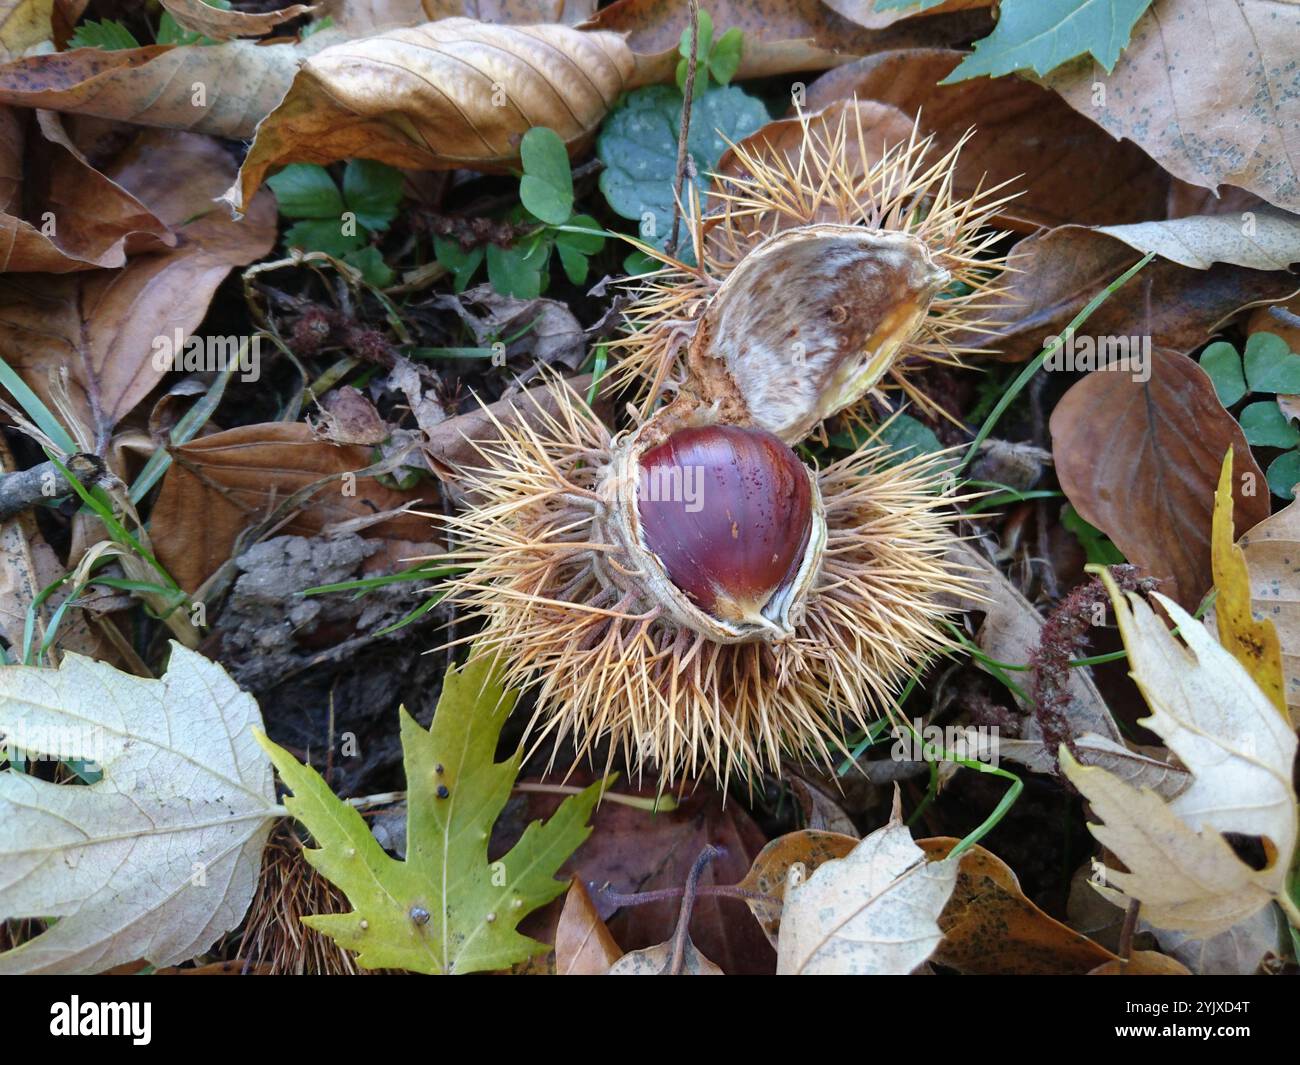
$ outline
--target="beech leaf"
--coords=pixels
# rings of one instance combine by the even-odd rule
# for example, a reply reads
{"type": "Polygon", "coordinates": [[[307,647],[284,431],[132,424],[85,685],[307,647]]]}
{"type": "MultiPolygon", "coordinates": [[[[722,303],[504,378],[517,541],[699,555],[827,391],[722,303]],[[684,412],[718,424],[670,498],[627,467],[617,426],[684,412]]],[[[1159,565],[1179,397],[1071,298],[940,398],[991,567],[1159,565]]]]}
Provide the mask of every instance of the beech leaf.
{"type": "Polygon", "coordinates": [[[522,136],[535,125],[551,128],[571,152],[589,139],[632,77],[635,60],[620,36],[610,33],[577,31],[562,25],[504,26],[452,18],[330,46],[304,62],[280,104],[259,124],[239,178],[223,199],[239,214],[269,170],[291,162],[329,163],[346,158],[369,158],[401,168],[504,170],[518,161],[522,136]]]}
{"type": "Polygon", "coordinates": [[[250,732],[262,723],[257,704],[216,664],[174,642],[167,671],[161,679],[144,679],[70,652],[57,670],[23,666],[0,667],[0,737],[7,746],[38,751],[56,735],[66,747],[44,754],[77,755],[97,762],[104,775],[87,786],[58,785],[12,769],[0,773],[0,918],[59,917],[50,929],[0,956],[0,973],[94,973],[141,958],[161,967],[191,959],[241,922],[252,896],[271,819],[282,811],[275,803],[270,763],[250,732]]]}
{"type": "Polygon", "coordinates": [[[357,961],[366,968],[396,968],[431,974],[452,974],[506,968],[550,948],[516,931],[519,920],[566,890],[554,874],[591,832],[587,820],[605,785],[601,780],[563,802],[546,823],[532,822],[514,847],[497,861],[488,862],[488,841],[492,826],[506,805],[522,759],[522,749],[502,763],[493,760],[500,733],[517,697],[503,688],[487,655],[447,673],[431,729],[425,730],[403,708],[399,712],[407,791],[406,861],[395,860],[384,851],[357,810],[335,796],[318,773],[263,736],[258,736],[292,794],[284,805],[311,833],[317,846],[304,852],[310,864],[347,894],[353,912],[304,917],[303,922],[357,953],[357,961]]]}
{"type": "Polygon", "coordinates": [[[1300,211],[1300,176],[1297,172],[1297,138],[1300,134],[1300,97],[1294,91],[1295,56],[1300,52],[1300,18],[1293,3],[1276,0],[1228,0],[1210,5],[1201,0],[1163,0],[1145,13],[1134,28],[1131,41],[1109,73],[1098,64],[1082,61],[1054,71],[1043,80],[1074,108],[1116,138],[1133,141],[1178,179],[1212,190],[1226,183],[1246,190],[1285,210],[1300,211]]]}

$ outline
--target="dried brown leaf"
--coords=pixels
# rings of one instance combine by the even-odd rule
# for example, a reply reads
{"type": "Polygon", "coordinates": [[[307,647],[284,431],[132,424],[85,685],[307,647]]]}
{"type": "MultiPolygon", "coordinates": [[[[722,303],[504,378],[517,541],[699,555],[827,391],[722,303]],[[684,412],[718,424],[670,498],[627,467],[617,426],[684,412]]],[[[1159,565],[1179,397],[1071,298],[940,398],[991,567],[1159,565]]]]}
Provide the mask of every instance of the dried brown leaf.
{"type": "Polygon", "coordinates": [[[258,198],[244,223],[234,223],[212,201],[234,169],[228,153],[213,139],[181,132],[146,131],[109,171],[109,176],[145,204],[180,236],[179,246],[159,254],[132,257],[124,268],[55,277],[17,273],[0,280],[0,340],[8,362],[52,409],[50,370],[68,368],[72,399],[82,423],[103,443],[112,427],[156,387],[168,371],[154,363],[156,337],[190,334],[203,320],[214,291],[233,266],[247,264],[266,254],[275,242],[275,208],[268,194],[258,198]]]}
{"type": "Polygon", "coordinates": [[[1096,370],[1074,384],[1054,409],[1050,423],[1056,469],[1063,490],[1081,516],[1107,534],[1131,562],[1163,581],[1162,590],[1189,610],[1194,608],[1213,582],[1210,545],[1214,495],[1223,458],[1230,445],[1240,458],[1236,478],[1234,524],[1247,531],[1269,516],[1269,493],[1263,473],[1253,458],[1239,425],[1220,404],[1209,378],[1193,360],[1177,352],[1153,349],[1149,381],[1139,382],[1130,373],[1096,370]]]}
{"type": "Polygon", "coordinates": [[[327,163],[346,158],[368,158],[411,169],[449,169],[462,167],[499,171],[517,159],[520,140],[530,127],[548,126],[573,150],[586,143],[629,82],[635,64],[632,55],[619,35],[583,32],[557,25],[516,27],[491,25],[458,18],[383,33],[329,47],[304,62],[282,102],[260,123],[236,184],[224,199],[239,213],[269,170],[291,162],[327,163]]]}
{"type": "MultiPolygon", "coordinates": [[[[265,423],[248,425],[202,437],[173,449],[173,458],[152,513],[151,532],[158,559],[184,589],[192,592],[230,556],[240,534],[267,517],[291,495],[326,477],[336,479],[319,490],[278,533],[313,536],[329,525],[382,513],[428,497],[429,483],[405,493],[386,487],[370,477],[356,479],[353,495],[342,476],[371,466],[371,448],[359,446],[337,446],[315,439],[309,426],[301,423],[265,423]]],[[[426,541],[430,538],[430,519],[413,513],[400,513],[359,531],[368,538],[426,541]]]]}
{"type": "Polygon", "coordinates": [[[932,48],[882,52],[827,72],[809,87],[808,106],[814,108],[851,97],[894,105],[910,118],[919,115],[922,131],[936,135],[935,155],[949,151],[965,133],[974,130],[959,159],[953,182],[960,193],[971,194],[982,181],[985,189],[1009,181],[1009,190],[1020,194],[1000,211],[999,223],[1025,231],[1070,222],[1085,224],[1116,224],[1139,221],[1163,214],[1169,177],[1136,146],[1119,144],[1051,93],[1030,82],[1015,78],[977,79],[950,86],[937,84],[960,62],[963,52],[932,48]]]}
{"type": "Polygon", "coordinates": [[[329,46],[342,35],[326,29],[298,42],[263,44],[250,41],[232,41],[215,45],[153,46],[115,51],[87,47],[63,53],[28,57],[0,67],[0,102],[21,107],[36,107],[241,139],[251,136],[257,124],[283,99],[301,59],[329,46]]]}
{"type": "Polygon", "coordinates": [[[1110,73],[1090,59],[1075,60],[1042,79],[1074,108],[1115,137],[1132,140],[1177,178],[1212,190],[1224,182],[1251,191],[1279,207],[1300,211],[1300,94],[1295,93],[1295,56],[1300,53],[1300,14],[1289,0],[1234,0],[1210,5],[1201,0],[1164,0],[1150,8],[1135,25],[1130,41],[1110,73]]]}
{"type": "MultiPolygon", "coordinates": [[[[1011,251],[1007,292],[992,315],[1005,324],[993,340],[981,335],[961,336],[954,343],[985,343],[1013,361],[1037,356],[1049,335],[1059,334],[1084,305],[1138,259],[1138,253],[1119,240],[1087,227],[1067,225],[1025,238],[1011,251]]],[[[1138,276],[1109,297],[1078,331],[1077,337],[1150,335],[1153,345],[1183,351],[1194,349],[1210,339],[1218,325],[1244,307],[1259,302],[1282,299],[1297,291],[1296,280],[1281,272],[1265,272],[1222,263],[1197,271],[1158,258],[1149,263],[1138,276]]]]}
{"type": "Polygon", "coordinates": [[[1257,524],[1237,541],[1245,555],[1250,581],[1252,610],[1256,617],[1272,620],[1281,644],[1286,701],[1294,720],[1300,713],[1300,588],[1296,580],[1297,567],[1300,563],[1300,503],[1292,502],[1282,510],[1257,524]]]}
{"type": "Polygon", "coordinates": [[[160,0],[162,6],[168,10],[182,27],[202,34],[215,40],[222,40],[233,37],[247,37],[258,36],[271,32],[275,26],[294,18],[318,10],[314,5],[294,4],[278,10],[260,13],[252,13],[235,10],[225,10],[211,6],[202,0],[160,0]]]}
{"type": "Polygon", "coordinates": [[[555,933],[556,975],[604,975],[623,954],[595,907],[581,880],[575,879],[571,883],[555,933]]]}
{"type": "MultiPolygon", "coordinates": [[[[991,852],[977,845],[962,854],[955,888],[938,921],[945,936],[931,960],[969,974],[1051,975],[1085,973],[1116,958],[1111,952],[1043,912],[1025,897],[1013,870],[991,852]]],[[[932,860],[946,857],[959,841],[954,838],[939,837],[917,841],[932,860]]]]}

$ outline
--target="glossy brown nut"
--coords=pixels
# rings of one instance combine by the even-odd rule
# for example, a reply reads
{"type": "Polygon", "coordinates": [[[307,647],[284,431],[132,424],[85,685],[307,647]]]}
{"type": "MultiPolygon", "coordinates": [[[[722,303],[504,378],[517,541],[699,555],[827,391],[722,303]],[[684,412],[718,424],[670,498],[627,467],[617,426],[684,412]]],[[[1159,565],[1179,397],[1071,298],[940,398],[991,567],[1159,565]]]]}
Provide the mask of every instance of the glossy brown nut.
{"type": "Polygon", "coordinates": [[[794,579],[807,551],[812,524],[812,500],[807,468],[781,440],[766,430],[719,425],[682,429],[640,456],[637,504],[643,543],[661,562],[670,580],[702,611],[728,621],[757,620],[777,592],[794,579]]]}

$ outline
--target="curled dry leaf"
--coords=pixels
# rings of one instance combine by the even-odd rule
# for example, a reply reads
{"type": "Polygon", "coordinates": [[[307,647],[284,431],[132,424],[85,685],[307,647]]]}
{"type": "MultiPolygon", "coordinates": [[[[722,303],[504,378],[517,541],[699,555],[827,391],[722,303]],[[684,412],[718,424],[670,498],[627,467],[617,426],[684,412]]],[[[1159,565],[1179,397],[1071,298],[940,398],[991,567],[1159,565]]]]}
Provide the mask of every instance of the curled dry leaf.
{"type": "Polygon", "coordinates": [[[555,958],[557,975],[605,975],[623,953],[599,914],[581,880],[575,878],[571,883],[555,933],[555,958]]]}
{"type": "Polygon", "coordinates": [[[239,178],[224,199],[240,213],[269,170],[294,161],[324,164],[347,158],[367,158],[414,169],[502,169],[517,159],[521,137],[532,127],[549,126],[573,150],[587,140],[630,82],[635,60],[620,36],[609,33],[583,33],[561,25],[510,27],[454,18],[335,45],[304,61],[283,101],[259,124],[239,178]]]}
{"type": "Polygon", "coordinates": [[[262,13],[251,13],[234,10],[225,10],[211,6],[202,0],[159,0],[183,28],[197,32],[215,40],[222,40],[233,37],[253,37],[271,32],[278,25],[296,17],[317,11],[314,5],[294,4],[281,9],[262,13]]]}
{"type": "Polygon", "coordinates": [[[1214,492],[1223,458],[1230,447],[1239,458],[1236,482],[1235,528],[1250,529],[1269,515],[1268,488],[1262,472],[1252,457],[1241,428],[1222,406],[1206,373],[1188,356],[1156,348],[1151,351],[1148,381],[1136,381],[1131,373],[1099,369],[1076,382],[1057,405],[1050,419],[1055,465],[1063,491],[1081,516],[1107,534],[1130,561],[1164,582],[1163,588],[1178,602],[1193,609],[1213,582],[1210,543],[1214,492]]]}
{"type": "Polygon", "coordinates": [[[256,126],[285,96],[301,60],[340,39],[336,31],[324,30],[298,42],[260,44],[249,41],[233,41],[215,45],[153,46],[115,51],[90,48],[25,58],[0,67],[0,103],[75,113],[238,139],[251,136],[256,126]]]}
{"type": "Polygon", "coordinates": [[[8,363],[53,410],[49,372],[67,367],[74,409],[95,440],[105,442],[114,425],[152,391],[168,372],[167,360],[157,361],[157,338],[189,337],[204,319],[214,292],[233,266],[247,264],[266,254],[275,242],[275,207],[269,195],[260,195],[242,224],[233,222],[212,202],[234,169],[228,153],[213,139],[179,132],[145,131],[108,171],[108,177],[145,203],[180,236],[179,246],[159,254],[133,257],[122,270],[89,272],[55,278],[19,274],[0,280],[0,343],[8,363]]]}
{"type": "Polygon", "coordinates": [[[809,877],[797,862],[788,872],[778,939],[778,975],[872,974],[907,975],[928,959],[943,938],[937,921],[954,888],[959,867],[952,858],[930,863],[902,822],[896,793],[894,816],[888,824],[865,838],[847,856],[823,862],[809,877]]]}
{"type": "Polygon", "coordinates": [[[939,84],[961,60],[964,53],[934,47],[877,53],[827,72],[809,86],[807,104],[809,110],[854,97],[894,106],[909,117],[918,116],[922,132],[935,135],[935,156],[948,152],[967,131],[973,131],[957,163],[953,184],[962,196],[1009,181],[1017,196],[999,210],[998,223],[1024,231],[1071,222],[1086,224],[1120,224],[1162,215],[1169,182],[1167,175],[1134,145],[1117,145],[1111,137],[1042,87],[1015,77],[973,80],[950,86],[939,84]]]}
{"type": "MultiPolygon", "coordinates": [[[[1114,954],[1038,909],[1023,893],[1014,871],[988,850],[976,844],[960,857],[956,885],[938,921],[944,937],[930,960],[968,974],[1054,975],[1084,973],[1117,958],[1114,954]]],[[[937,837],[917,842],[932,860],[945,858],[959,841],[954,838],[937,837]]]]}
{"type": "Polygon", "coordinates": [[[0,215],[0,272],[37,272],[62,273],[96,267],[121,267],[130,253],[173,246],[176,239],[166,224],[126,189],[92,167],[64,134],[56,114],[38,113],[35,124],[45,138],[36,137],[21,112],[0,107],[0,215]],[[24,188],[23,173],[25,163],[48,175],[38,188],[24,188]],[[46,156],[37,161],[24,152],[24,146],[46,156]]]}
{"type": "Polygon", "coordinates": [[[1300,217],[1265,205],[1250,212],[1246,221],[1238,214],[1198,215],[1167,220],[1098,227],[1099,231],[1114,237],[1140,252],[1153,252],[1166,259],[1194,269],[1207,269],[1219,262],[1259,270],[1285,270],[1300,259],[1300,217]]]}
{"type": "MultiPolygon", "coordinates": [[[[426,497],[429,485],[404,492],[383,486],[371,477],[358,477],[351,493],[343,475],[367,469],[373,461],[370,447],[336,446],[316,439],[305,423],[264,423],[244,426],[204,436],[176,448],[152,513],[151,532],[158,559],[184,589],[193,592],[230,557],[240,533],[284,509],[297,514],[277,531],[287,534],[313,536],[329,525],[392,511],[426,497]],[[292,498],[322,480],[327,481],[304,499],[292,498]]],[[[431,539],[429,518],[402,512],[359,530],[364,537],[421,542],[431,539]]]]}
{"type": "Polygon", "coordinates": [[[1169,804],[1148,789],[1136,790],[1104,770],[1080,766],[1062,748],[1061,766],[1104,823],[1089,825],[1091,832],[1128,871],[1105,870],[1106,886],[1097,889],[1117,902],[1137,899],[1149,924],[1203,938],[1214,936],[1249,918],[1282,895],[1296,846],[1297,808],[1291,777],[1297,742],[1289,723],[1235,658],[1214,640],[1205,626],[1163,594],[1153,596],[1180,630],[1176,638],[1148,604],[1135,595],[1123,596],[1105,575],[1134,678],[1153,713],[1141,723],[1158,734],[1193,774],[1192,784],[1169,804]],[[1258,869],[1240,860],[1223,834],[1261,838],[1266,862],[1258,869]]]}
{"type": "Polygon", "coordinates": [[[1300,210],[1300,98],[1294,90],[1294,57],[1300,53],[1300,22],[1293,5],[1277,0],[1241,0],[1211,5],[1199,0],[1165,0],[1149,9],[1135,25],[1130,42],[1109,74],[1096,62],[1081,60],[1063,66],[1042,80],[1078,111],[1117,138],[1133,140],[1168,171],[1187,182],[1213,189],[1225,183],[1252,191],[1274,205],[1293,211],[1300,210]]]}
{"type": "Polygon", "coordinates": [[[1294,578],[1300,555],[1300,502],[1292,502],[1276,514],[1255,525],[1239,541],[1249,572],[1252,608],[1256,617],[1267,619],[1274,625],[1281,646],[1286,701],[1294,720],[1300,713],[1300,591],[1294,578]]]}
{"type": "Polygon", "coordinates": [[[751,911],[773,946],[777,946],[782,910],[789,870],[796,863],[802,864],[806,875],[811,875],[823,862],[846,857],[860,842],[856,836],[813,829],[806,829],[781,836],[769,842],[755,858],[750,870],[739,886],[754,896],[746,899],[751,911]]]}
{"type": "Polygon", "coordinates": [[[596,0],[335,0],[330,9],[334,24],[353,37],[364,36],[384,29],[415,26],[445,18],[464,16],[495,24],[516,25],[539,23],[562,23],[572,25],[591,17],[596,0]]]}
{"type": "Polygon", "coordinates": [[[94,973],[141,957],[161,967],[193,958],[243,919],[256,883],[261,852],[277,808],[269,758],[257,746],[251,730],[262,725],[257,704],[217,665],[173,642],[168,670],[158,681],[131,676],[71,653],[58,670],[11,666],[0,672],[0,734],[9,745],[36,748],[52,734],[77,738],[77,753],[102,768],[102,779],[86,786],[56,785],[28,773],[0,772],[0,912],[7,917],[58,917],[48,930],[0,957],[0,973],[94,973]]]}
{"type": "MultiPolygon", "coordinates": [[[[744,47],[736,79],[742,79],[823,69],[844,62],[845,58],[888,49],[956,45],[986,32],[991,23],[987,10],[948,10],[925,18],[891,17],[885,28],[868,29],[837,13],[820,0],[715,0],[707,5],[717,35],[735,26],[744,32],[744,47]]],[[[658,0],[618,0],[598,12],[584,27],[626,33],[629,47],[638,55],[639,76],[647,81],[672,80],[681,33],[689,23],[687,6],[658,0]]]]}

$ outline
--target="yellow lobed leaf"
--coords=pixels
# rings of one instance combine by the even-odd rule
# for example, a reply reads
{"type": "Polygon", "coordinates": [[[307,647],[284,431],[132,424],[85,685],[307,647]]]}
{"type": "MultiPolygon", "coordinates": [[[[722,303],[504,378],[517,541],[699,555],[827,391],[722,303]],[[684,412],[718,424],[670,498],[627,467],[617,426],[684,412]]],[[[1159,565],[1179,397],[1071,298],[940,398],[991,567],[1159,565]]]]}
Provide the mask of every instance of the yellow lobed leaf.
{"type": "Polygon", "coordinates": [[[1215,601],[1215,618],[1220,641],[1250,674],[1255,682],[1287,720],[1288,716],[1285,698],[1280,640],[1274,624],[1268,619],[1256,620],[1252,612],[1250,577],[1244,551],[1234,543],[1233,535],[1232,448],[1225,456],[1215,497],[1212,530],[1212,566],[1217,594],[1215,601]]]}

